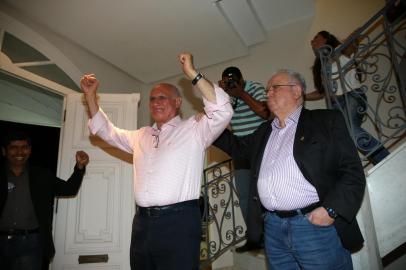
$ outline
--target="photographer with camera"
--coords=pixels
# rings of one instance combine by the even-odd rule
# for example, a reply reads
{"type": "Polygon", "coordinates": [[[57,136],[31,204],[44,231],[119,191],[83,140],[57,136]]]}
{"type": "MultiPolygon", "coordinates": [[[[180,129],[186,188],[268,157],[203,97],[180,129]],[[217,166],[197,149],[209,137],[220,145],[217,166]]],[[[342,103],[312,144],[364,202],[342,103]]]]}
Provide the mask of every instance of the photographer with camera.
{"type": "MultiPolygon", "coordinates": [[[[260,83],[249,81],[245,81],[239,68],[235,67],[227,67],[222,74],[222,80],[219,81],[219,86],[225,90],[230,95],[234,113],[230,123],[232,133],[238,136],[245,136],[253,133],[262,122],[266,121],[271,116],[266,103],[267,98],[264,86],[260,83]]],[[[236,252],[242,252],[259,249],[263,248],[263,222],[260,208],[262,207],[259,199],[257,209],[248,208],[248,200],[251,189],[255,190],[257,186],[251,186],[250,164],[248,160],[232,157],[234,167],[235,183],[239,198],[242,214],[247,226],[247,241],[245,245],[236,249],[236,252]]]]}

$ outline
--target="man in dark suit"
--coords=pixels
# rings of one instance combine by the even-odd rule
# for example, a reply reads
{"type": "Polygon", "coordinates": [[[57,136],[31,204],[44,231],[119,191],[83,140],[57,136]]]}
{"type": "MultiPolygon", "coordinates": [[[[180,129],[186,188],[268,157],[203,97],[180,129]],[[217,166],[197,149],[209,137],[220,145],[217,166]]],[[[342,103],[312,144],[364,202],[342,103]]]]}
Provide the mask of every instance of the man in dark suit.
{"type": "Polygon", "coordinates": [[[31,154],[31,145],[30,138],[24,133],[17,131],[6,134],[2,147],[2,153],[6,161],[4,165],[0,167],[0,264],[2,270],[34,270],[40,270],[42,266],[42,261],[52,258],[55,252],[52,236],[53,205],[55,196],[72,196],[76,194],[81,184],[85,172],[85,168],[89,161],[88,155],[82,151],[76,152],[76,165],[70,178],[66,181],[58,178],[48,170],[28,165],[28,160],[31,154]]]}
{"type": "Polygon", "coordinates": [[[362,246],[363,239],[355,217],[362,201],[365,187],[365,178],[360,160],[341,113],[337,111],[325,110],[307,110],[303,108],[303,97],[306,86],[304,79],[299,73],[289,70],[279,70],[269,81],[267,86],[268,106],[275,118],[262,124],[253,134],[238,138],[226,130],[214,144],[232,156],[244,157],[249,159],[252,165],[252,173],[257,189],[250,203],[257,204],[261,203],[265,210],[264,220],[266,253],[271,269],[352,269],[352,264],[350,251],[358,249],[362,246]]]}

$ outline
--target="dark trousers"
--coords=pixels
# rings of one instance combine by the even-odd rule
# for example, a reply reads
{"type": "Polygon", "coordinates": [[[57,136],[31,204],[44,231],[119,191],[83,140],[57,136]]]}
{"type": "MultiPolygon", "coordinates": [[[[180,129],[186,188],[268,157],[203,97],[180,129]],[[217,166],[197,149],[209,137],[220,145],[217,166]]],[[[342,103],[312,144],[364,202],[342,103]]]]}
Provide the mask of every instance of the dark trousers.
{"type": "Polygon", "coordinates": [[[41,270],[42,264],[42,250],[40,240],[40,236],[38,232],[33,234],[21,235],[6,236],[8,235],[0,235],[0,269],[5,270],[41,270]]]}
{"type": "Polygon", "coordinates": [[[261,203],[257,194],[257,187],[255,184],[251,184],[249,194],[249,201],[247,213],[247,223],[246,221],[247,229],[247,242],[254,244],[258,246],[264,246],[264,209],[261,203]]]}
{"type": "Polygon", "coordinates": [[[234,156],[233,160],[235,177],[235,183],[239,198],[240,206],[244,220],[246,224],[246,229],[247,243],[248,243],[260,246],[264,246],[263,212],[262,206],[259,200],[259,197],[255,195],[257,187],[255,183],[252,178],[250,167],[248,160],[236,158],[234,156]]]}
{"type": "Polygon", "coordinates": [[[174,211],[168,210],[163,210],[162,214],[158,212],[152,212],[151,215],[147,213],[141,213],[138,211],[133,220],[131,245],[130,252],[130,259],[131,269],[154,270],[199,270],[200,245],[201,227],[201,215],[197,199],[194,204],[188,203],[186,207],[174,211]]]}

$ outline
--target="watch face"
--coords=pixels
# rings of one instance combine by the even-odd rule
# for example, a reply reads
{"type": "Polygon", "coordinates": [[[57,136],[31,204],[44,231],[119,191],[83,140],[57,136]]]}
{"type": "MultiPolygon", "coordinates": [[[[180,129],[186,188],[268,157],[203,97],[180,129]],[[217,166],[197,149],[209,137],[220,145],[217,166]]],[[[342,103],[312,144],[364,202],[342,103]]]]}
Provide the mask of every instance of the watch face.
{"type": "Polygon", "coordinates": [[[337,216],[336,212],[331,208],[327,208],[326,211],[327,209],[328,214],[331,218],[335,219],[337,216]]]}

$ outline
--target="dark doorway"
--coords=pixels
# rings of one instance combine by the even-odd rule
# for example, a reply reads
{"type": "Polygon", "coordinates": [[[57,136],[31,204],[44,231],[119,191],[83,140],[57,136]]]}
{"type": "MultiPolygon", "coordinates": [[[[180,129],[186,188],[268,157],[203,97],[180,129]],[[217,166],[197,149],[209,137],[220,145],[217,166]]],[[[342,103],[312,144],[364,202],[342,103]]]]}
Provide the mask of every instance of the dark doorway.
{"type": "MultiPolygon", "coordinates": [[[[25,124],[11,122],[5,121],[0,120],[0,136],[2,141],[4,135],[8,130],[15,129],[21,130],[28,134],[31,138],[32,142],[32,153],[30,159],[30,164],[40,167],[47,168],[56,174],[58,158],[59,142],[60,132],[60,128],[25,124]]],[[[4,158],[1,154],[2,162],[4,162],[4,158]]]]}
{"type": "MultiPolygon", "coordinates": [[[[58,158],[59,144],[60,132],[60,128],[42,126],[26,124],[4,121],[0,120],[0,143],[3,139],[3,137],[9,130],[16,129],[23,131],[29,135],[31,139],[32,143],[32,153],[29,162],[33,165],[40,167],[46,168],[50,170],[56,174],[57,168],[58,158]]],[[[49,263],[50,263],[48,259],[44,259],[43,266],[42,270],[49,270],[49,263]]],[[[1,155],[1,162],[5,162],[3,155],[1,155]]]]}

